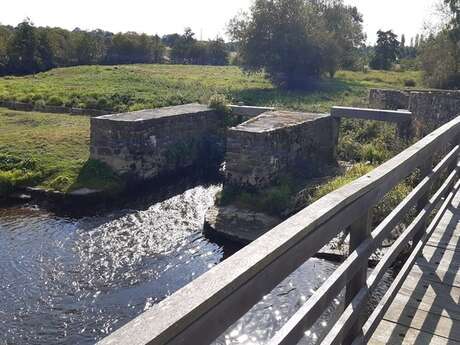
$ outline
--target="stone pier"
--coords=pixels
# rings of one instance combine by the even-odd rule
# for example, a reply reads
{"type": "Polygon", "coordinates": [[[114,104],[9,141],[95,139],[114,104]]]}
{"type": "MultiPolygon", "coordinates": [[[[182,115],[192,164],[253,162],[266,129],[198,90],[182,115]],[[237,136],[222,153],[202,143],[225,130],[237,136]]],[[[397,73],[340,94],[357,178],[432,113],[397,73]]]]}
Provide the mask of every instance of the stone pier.
{"type": "Polygon", "coordinates": [[[181,169],[189,168],[202,162],[208,163],[212,160],[222,160],[225,149],[225,118],[207,106],[196,104],[190,104],[151,110],[147,110],[103,116],[91,119],[91,158],[102,161],[111,167],[117,174],[141,180],[149,179],[164,175],[173,173],[181,169]]]}
{"type": "Polygon", "coordinates": [[[337,120],[328,115],[295,112],[277,111],[264,113],[229,130],[227,135],[226,170],[226,183],[240,187],[261,188],[268,186],[279,177],[289,173],[300,173],[306,176],[317,176],[332,165],[336,164],[336,147],[338,139],[338,129],[337,120]]]}

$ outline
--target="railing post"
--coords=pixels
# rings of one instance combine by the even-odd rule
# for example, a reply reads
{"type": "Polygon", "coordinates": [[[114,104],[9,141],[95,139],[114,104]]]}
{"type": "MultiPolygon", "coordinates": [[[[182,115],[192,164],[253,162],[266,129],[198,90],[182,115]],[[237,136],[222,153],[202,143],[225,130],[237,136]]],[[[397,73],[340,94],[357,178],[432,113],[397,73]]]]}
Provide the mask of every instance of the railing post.
{"type": "MultiPolygon", "coordinates": [[[[350,238],[349,253],[351,253],[364,241],[370,237],[372,221],[372,209],[369,209],[364,215],[349,227],[350,238]]],[[[360,269],[352,278],[348,283],[346,287],[345,302],[345,308],[349,305],[359,291],[366,285],[368,265],[367,266],[367,260],[365,266],[360,269]]],[[[362,328],[364,324],[366,316],[365,314],[366,310],[364,307],[363,310],[356,311],[359,315],[356,322],[344,339],[343,344],[347,345],[352,343],[356,337],[362,335],[362,328]]]]}
{"type": "MultiPolygon", "coordinates": [[[[431,190],[432,184],[430,184],[427,190],[423,195],[418,201],[416,207],[416,214],[419,214],[425,207],[429,201],[430,197],[431,190]]],[[[420,180],[422,180],[429,175],[433,168],[433,156],[430,156],[419,169],[420,170],[421,178],[420,180]]],[[[413,247],[415,247],[422,237],[425,231],[427,226],[428,218],[422,224],[414,236],[413,241],[413,247]]]]}

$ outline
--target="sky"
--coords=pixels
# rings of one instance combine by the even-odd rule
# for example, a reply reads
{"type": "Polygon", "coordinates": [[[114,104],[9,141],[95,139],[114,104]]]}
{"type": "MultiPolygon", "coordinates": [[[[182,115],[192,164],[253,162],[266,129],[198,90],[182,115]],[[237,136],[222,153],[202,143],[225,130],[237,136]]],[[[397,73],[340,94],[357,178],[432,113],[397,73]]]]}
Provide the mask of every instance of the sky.
{"type": "MultiPolygon", "coordinates": [[[[183,32],[185,27],[191,27],[196,34],[196,38],[209,39],[217,37],[225,37],[225,27],[229,20],[242,10],[248,10],[253,0],[115,0],[1,0],[0,24],[16,25],[25,18],[30,18],[36,26],[57,26],[72,30],[76,27],[85,30],[90,30],[98,28],[114,32],[134,31],[160,35],[177,32],[183,32]]],[[[437,0],[345,0],[345,3],[356,6],[364,16],[364,28],[370,44],[375,42],[377,29],[391,29],[399,35],[404,33],[408,39],[421,32],[426,21],[433,13],[437,0]]]]}

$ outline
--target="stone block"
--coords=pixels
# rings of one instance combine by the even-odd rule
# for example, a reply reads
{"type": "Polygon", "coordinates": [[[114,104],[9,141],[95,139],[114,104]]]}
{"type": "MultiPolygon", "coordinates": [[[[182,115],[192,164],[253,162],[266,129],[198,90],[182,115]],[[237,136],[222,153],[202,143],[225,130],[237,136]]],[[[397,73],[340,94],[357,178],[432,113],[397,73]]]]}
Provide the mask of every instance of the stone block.
{"type": "Polygon", "coordinates": [[[228,141],[226,157],[226,183],[246,188],[261,188],[269,185],[280,176],[294,172],[307,176],[320,176],[326,168],[336,164],[335,154],[338,137],[338,129],[337,122],[329,115],[277,111],[275,112],[267,112],[236,127],[232,128],[228,131],[228,141]]]}
{"type": "Polygon", "coordinates": [[[224,118],[213,110],[206,106],[197,104],[186,105],[150,110],[145,110],[127,113],[108,115],[97,117],[91,119],[91,158],[105,162],[117,173],[121,175],[128,175],[133,178],[142,180],[153,178],[192,166],[210,157],[216,159],[223,158],[224,139],[223,134],[224,118]],[[110,146],[110,152],[106,150],[110,146]]]}

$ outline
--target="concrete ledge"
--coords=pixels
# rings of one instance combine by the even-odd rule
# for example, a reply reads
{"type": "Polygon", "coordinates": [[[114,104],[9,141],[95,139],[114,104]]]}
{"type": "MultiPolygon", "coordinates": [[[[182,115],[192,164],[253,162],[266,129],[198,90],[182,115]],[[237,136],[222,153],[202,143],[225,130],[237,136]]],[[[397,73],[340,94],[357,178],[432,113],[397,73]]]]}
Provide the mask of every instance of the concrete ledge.
{"type": "Polygon", "coordinates": [[[229,106],[232,111],[233,115],[241,116],[248,119],[251,118],[258,116],[266,112],[273,111],[276,109],[272,107],[265,107],[247,106],[233,105],[229,105],[229,106]]]}
{"type": "Polygon", "coordinates": [[[378,121],[398,123],[407,123],[411,122],[412,118],[412,113],[407,110],[400,110],[396,111],[390,110],[384,110],[370,109],[358,108],[344,107],[334,106],[331,111],[331,116],[338,118],[351,118],[371,120],[378,121]]]}

